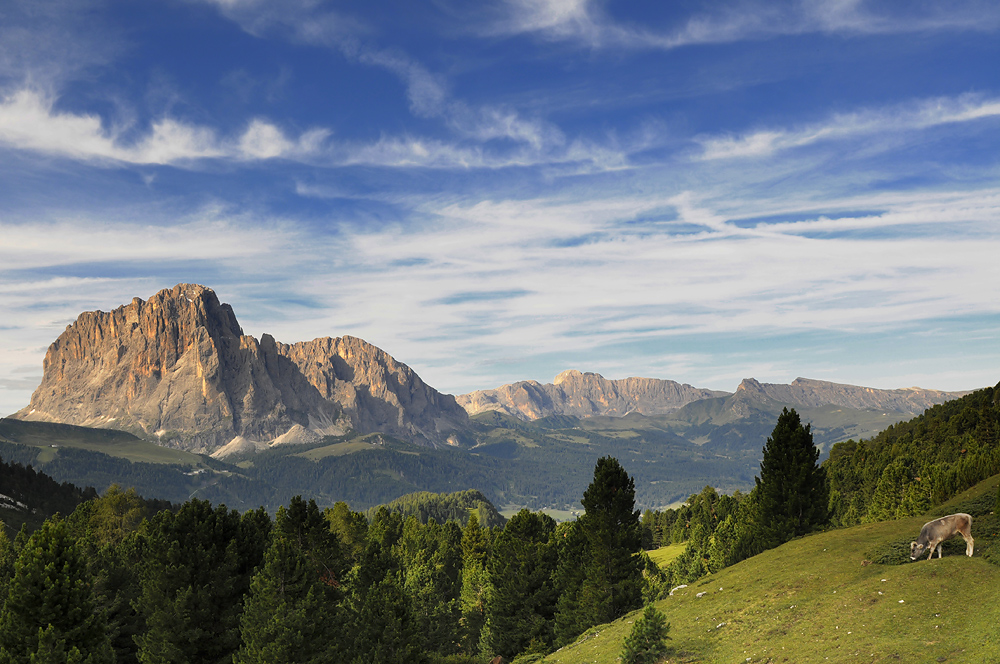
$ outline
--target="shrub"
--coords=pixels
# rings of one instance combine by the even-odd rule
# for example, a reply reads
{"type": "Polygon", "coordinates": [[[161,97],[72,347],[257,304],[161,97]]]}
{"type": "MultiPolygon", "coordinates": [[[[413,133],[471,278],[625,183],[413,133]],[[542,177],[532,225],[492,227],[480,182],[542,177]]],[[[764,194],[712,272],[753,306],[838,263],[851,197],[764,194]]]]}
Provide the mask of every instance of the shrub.
{"type": "Polygon", "coordinates": [[[634,625],[632,631],[625,640],[621,658],[623,664],[653,664],[663,658],[669,652],[665,641],[670,638],[668,634],[670,626],[663,614],[651,604],[646,606],[641,618],[634,625]]]}

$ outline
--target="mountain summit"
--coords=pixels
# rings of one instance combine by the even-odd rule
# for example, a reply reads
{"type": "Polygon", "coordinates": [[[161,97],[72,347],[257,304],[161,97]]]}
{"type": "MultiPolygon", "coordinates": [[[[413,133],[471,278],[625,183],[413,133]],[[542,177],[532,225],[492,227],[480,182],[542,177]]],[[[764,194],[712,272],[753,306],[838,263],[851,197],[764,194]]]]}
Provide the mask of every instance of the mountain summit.
{"type": "Polygon", "coordinates": [[[213,290],[199,285],[183,284],[159,292],[146,301],[139,298],[110,312],[83,312],[48,349],[43,365],[43,379],[27,407],[15,414],[15,418],[126,430],[165,445],[200,452],[233,452],[272,444],[306,442],[352,430],[359,433],[382,432],[425,445],[456,444],[455,434],[467,426],[468,416],[451,395],[443,395],[424,383],[414,371],[373,345],[355,337],[322,338],[286,346],[265,333],[259,340],[244,334],[230,305],[220,302],[213,290]]]}

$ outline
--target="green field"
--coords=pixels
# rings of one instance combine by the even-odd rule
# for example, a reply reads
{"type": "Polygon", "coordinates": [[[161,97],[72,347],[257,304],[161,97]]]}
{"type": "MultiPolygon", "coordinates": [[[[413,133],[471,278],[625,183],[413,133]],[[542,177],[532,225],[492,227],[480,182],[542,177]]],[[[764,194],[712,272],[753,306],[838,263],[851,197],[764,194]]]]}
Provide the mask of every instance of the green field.
{"type": "Polygon", "coordinates": [[[665,567],[682,553],[686,549],[686,544],[673,544],[646,552],[649,557],[661,568],[665,567]]]}
{"type": "Polygon", "coordinates": [[[26,422],[4,418],[0,422],[0,438],[15,443],[44,449],[39,459],[44,462],[51,461],[60,447],[68,447],[101,453],[135,462],[162,464],[173,464],[196,467],[205,465],[203,458],[196,454],[160,446],[138,438],[128,433],[110,429],[97,429],[61,424],[38,422],[26,422]]]}
{"type": "MultiPolygon", "coordinates": [[[[929,517],[918,517],[835,530],[798,539],[700,580],[655,604],[668,618],[674,652],[665,662],[772,663],[845,662],[960,662],[979,663],[1000,662],[1000,567],[988,561],[1000,559],[1000,518],[990,513],[974,518],[975,555],[971,559],[964,556],[964,543],[957,537],[941,559],[908,561],[902,564],[861,564],[882,551],[905,552],[927,518],[992,502],[999,477],[995,477],[931,512],[929,517]]],[[[571,664],[616,664],[623,641],[640,612],[635,612],[620,621],[591,629],[575,643],[545,657],[544,662],[571,664]]]]}
{"type": "MultiPolygon", "coordinates": [[[[582,507],[576,512],[570,510],[547,508],[540,509],[532,511],[542,512],[553,518],[557,522],[563,522],[575,520],[583,513],[582,507]]],[[[506,505],[498,510],[505,518],[509,519],[523,509],[528,509],[523,505],[506,505]]]]}

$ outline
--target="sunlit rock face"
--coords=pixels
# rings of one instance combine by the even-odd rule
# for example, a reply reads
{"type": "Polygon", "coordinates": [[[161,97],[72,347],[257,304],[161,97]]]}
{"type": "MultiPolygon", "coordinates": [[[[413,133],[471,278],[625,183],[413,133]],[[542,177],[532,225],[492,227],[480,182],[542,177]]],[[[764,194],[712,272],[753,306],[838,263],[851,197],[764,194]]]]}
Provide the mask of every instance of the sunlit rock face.
{"type": "Polygon", "coordinates": [[[83,312],[48,349],[43,365],[43,380],[26,407],[13,416],[17,418],[122,429],[170,446],[210,453],[229,445],[242,451],[277,442],[310,442],[328,434],[381,432],[426,445],[441,445],[467,425],[467,415],[451,395],[443,395],[424,383],[415,372],[378,348],[356,337],[324,338],[286,346],[265,333],[260,340],[244,334],[229,304],[220,303],[214,291],[201,285],[179,284],[144,301],[138,298],[110,312],[83,312]]]}
{"type": "Polygon", "coordinates": [[[552,384],[542,384],[535,381],[523,381],[493,389],[478,391],[456,397],[457,401],[471,414],[494,410],[527,420],[532,420],[553,415],[567,415],[581,417],[598,416],[622,416],[635,412],[645,415],[660,415],[670,413],[689,403],[702,399],[728,395],[728,393],[699,388],[669,380],[635,377],[609,381],[599,374],[570,370],[557,375],[552,384]]]}

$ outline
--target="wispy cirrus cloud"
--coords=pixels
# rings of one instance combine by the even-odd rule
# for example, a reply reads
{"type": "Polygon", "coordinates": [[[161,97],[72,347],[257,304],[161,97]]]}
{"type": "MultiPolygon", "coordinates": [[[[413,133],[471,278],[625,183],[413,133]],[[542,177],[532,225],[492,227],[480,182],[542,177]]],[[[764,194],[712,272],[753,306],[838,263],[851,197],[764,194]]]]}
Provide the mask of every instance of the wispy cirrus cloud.
{"type": "Polygon", "coordinates": [[[701,160],[748,158],[767,156],[777,152],[825,141],[870,135],[892,136],[908,131],[921,130],[941,125],[971,122],[1000,116],[1000,99],[973,94],[950,98],[937,98],[885,108],[835,115],[826,121],[794,129],[765,129],[741,135],[707,136],[695,138],[702,147],[701,160]]]}
{"type": "Polygon", "coordinates": [[[614,20],[597,0],[505,0],[493,14],[493,20],[479,26],[480,31],[492,35],[533,34],[550,41],[570,41],[591,48],[659,49],[668,50],[692,45],[728,43],[810,33],[854,34],[879,34],[942,30],[992,31],[1000,28],[1000,9],[972,1],[945,5],[938,3],[908,3],[895,11],[860,0],[796,0],[785,2],[721,4],[712,9],[684,17],[668,25],[655,28],[614,20]]]}
{"type": "MultiPolygon", "coordinates": [[[[57,111],[52,97],[32,89],[21,89],[0,101],[0,145],[87,162],[110,164],[163,165],[191,167],[209,159],[242,162],[281,159],[328,167],[363,165],[392,168],[487,169],[573,163],[584,163],[598,169],[618,169],[628,161],[625,151],[584,141],[566,142],[561,135],[538,126],[519,122],[516,116],[483,112],[482,120],[469,120],[464,132],[475,137],[474,141],[448,141],[410,136],[385,136],[373,142],[331,140],[332,130],[317,127],[292,137],[272,123],[259,118],[251,120],[240,134],[223,138],[212,128],[190,124],[168,117],[155,121],[139,140],[125,141],[122,136],[129,127],[107,127],[100,116],[57,111]],[[481,145],[491,139],[518,135],[521,145],[492,147],[481,145]]],[[[460,114],[455,114],[457,125],[465,121],[460,114]]]]}
{"type": "Polygon", "coordinates": [[[338,51],[348,59],[391,72],[403,83],[411,112],[417,117],[440,119],[461,138],[482,143],[499,140],[526,145],[537,151],[563,145],[566,140],[561,130],[553,124],[542,119],[525,117],[516,109],[508,106],[487,104],[474,107],[452,96],[446,77],[431,70],[399,49],[379,47],[370,43],[369,31],[364,24],[343,13],[300,0],[288,0],[277,7],[272,3],[255,0],[203,0],[219,7],[221,12],[251,34],[262,37],[276,31],[295,41],[327,47],[338,51]]]}

